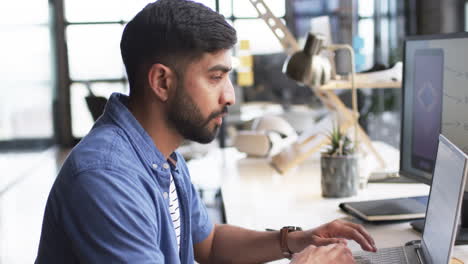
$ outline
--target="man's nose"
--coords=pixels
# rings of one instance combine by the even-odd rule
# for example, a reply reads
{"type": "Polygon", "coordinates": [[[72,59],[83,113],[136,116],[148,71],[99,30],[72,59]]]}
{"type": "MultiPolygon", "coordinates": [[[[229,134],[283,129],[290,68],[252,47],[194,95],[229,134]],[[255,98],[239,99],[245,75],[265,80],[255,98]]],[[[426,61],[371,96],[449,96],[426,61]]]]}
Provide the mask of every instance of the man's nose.
{"type": "Polygon", "coordinates": [[[231,105],[235,104],[235,93],[234,88],[230,79],[229,79],[223,89],[222,94],[220,98],[220,105],[231,105]]]}

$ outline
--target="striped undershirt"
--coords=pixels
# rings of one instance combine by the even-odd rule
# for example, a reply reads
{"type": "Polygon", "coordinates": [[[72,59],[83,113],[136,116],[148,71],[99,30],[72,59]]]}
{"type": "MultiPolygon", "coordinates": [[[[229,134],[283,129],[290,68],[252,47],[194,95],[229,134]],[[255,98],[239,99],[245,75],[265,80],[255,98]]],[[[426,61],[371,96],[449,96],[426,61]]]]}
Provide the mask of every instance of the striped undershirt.
{"type": "Polygon", "coordinates": [[[176,238],[177,240],[178,249],[180,252],[180,224],[181,220],[180,217],[178,197],[174,182],[172,175],[171,176],[171,177],[169,196],[170,201],[169,206],[169,210],[175,231],[176,238]]]}

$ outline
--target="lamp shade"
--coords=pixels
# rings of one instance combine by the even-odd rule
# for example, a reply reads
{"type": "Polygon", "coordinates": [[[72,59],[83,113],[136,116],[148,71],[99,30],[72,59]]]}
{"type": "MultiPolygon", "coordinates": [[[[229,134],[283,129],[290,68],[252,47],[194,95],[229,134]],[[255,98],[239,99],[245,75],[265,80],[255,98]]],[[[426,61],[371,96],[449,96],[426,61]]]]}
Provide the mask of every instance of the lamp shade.
{"type": "Polygon", "coordinates": [[[311,65],[312,58],[304,53],[303,50],[295,53],[286,60],[283,69],[283,73],[285,73],[287,77],[300,83],[305,83],[307,80],[310,73],[311,65]]]}
{"type": "Polygon", "coordinates": [[[283,72],[291,79],[303,84],[312,81],[311,74],[312,64],[316,59],[317,56],[320,52],[323,45],[324,39],[323,35],[308,33],[306,41],[303,50],[299,51],[295,53],[286,60],[283,68],[283,72]]]}

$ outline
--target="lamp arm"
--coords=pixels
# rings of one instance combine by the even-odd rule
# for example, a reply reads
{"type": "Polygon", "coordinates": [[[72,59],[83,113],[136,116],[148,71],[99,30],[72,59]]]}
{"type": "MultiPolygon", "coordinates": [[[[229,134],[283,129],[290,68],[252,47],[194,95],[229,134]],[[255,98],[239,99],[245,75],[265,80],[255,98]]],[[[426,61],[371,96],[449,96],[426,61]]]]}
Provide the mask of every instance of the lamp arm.
{"type": "Polygon", "coordinates": [[[357,103],[358,105],[357,98],[357,93],[355,81],[355,74],[356,76],[355,67],[355,57],[353,48],[350,45],[346,44],[334,44],[326,46],[324,48],[329,50],[334,51],[341,49],[344,49],[348,51],[350,55],[351,63],[351,77],[352,99],[352,106],[353,114],[355,118],[354,123],[354,139],[356,150],[358,149],[358,114],[357,103]]]}

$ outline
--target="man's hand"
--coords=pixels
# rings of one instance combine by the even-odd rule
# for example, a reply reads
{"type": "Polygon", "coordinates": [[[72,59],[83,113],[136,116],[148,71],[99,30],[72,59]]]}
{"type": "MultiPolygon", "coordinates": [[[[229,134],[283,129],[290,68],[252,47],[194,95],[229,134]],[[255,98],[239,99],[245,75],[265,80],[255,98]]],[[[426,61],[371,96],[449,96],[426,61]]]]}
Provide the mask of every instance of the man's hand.
{"type": "Polygon", "coordinates": [[[354,240],[360,245],[363,250],[375,252],[377,251],[374,241],[370,235],[361,225],[341,220],[335,220],[331,222],[318,227],[314,229],[307,230],[302,232],[293,232],[288,235],[288,244],[291,251],[296,252],[300,252],[309,245],[313,245],[318,247],[333,244],[341,244],[345,246],[347,243],[346,239],[350,239],[354,240]]]}
{"type": "Polygon", "coordinates": [[[355,263],[351,251],[345,245],[340,243],[331,244],[330,245],[317,247],[313,245],[307,247],[299,253],[294,254],[292,260],[289,264],[324,264],[339,263],[348,264],[355,263]]]}

